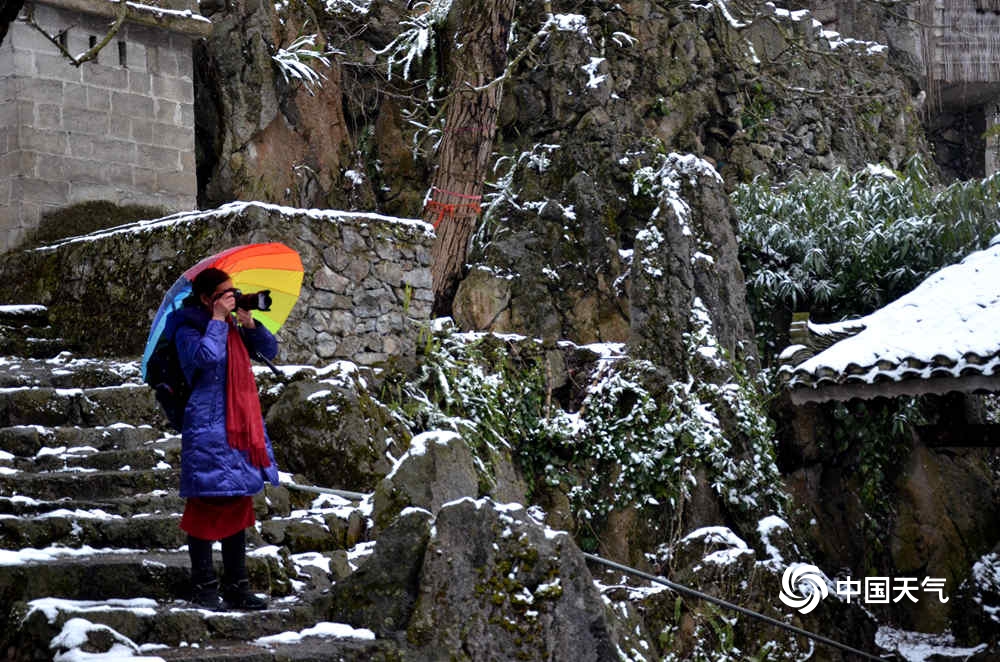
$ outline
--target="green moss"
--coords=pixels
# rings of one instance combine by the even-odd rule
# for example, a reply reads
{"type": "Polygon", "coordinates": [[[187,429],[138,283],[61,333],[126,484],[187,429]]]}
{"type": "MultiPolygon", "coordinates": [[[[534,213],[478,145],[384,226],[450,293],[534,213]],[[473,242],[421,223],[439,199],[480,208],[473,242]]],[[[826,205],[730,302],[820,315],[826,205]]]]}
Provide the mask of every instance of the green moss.
{"type": "Polygon", "coordinates": [[[106,201],[90,201],[73,205],[43,216],[38,228],[27,239],[28,246],[39,246],[54,242],[60,239],[81,235],[139,220],[160,218],[167,213],[160,207],[133,205],[119,205],[106,201]]]}

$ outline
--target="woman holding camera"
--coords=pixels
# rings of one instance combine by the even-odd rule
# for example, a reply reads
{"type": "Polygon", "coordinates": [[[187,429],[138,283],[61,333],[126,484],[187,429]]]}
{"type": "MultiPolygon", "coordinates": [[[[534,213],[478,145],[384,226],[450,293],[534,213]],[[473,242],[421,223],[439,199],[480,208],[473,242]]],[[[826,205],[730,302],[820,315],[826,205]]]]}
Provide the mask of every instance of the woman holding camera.
{"type": "Polygon", "coordinates": [[[197,275],[187,306],[176,313],[180,316],[174,337],[180,364],[192,391],[183,415],[180,496],[188,498],[180,525],[187,534],[191,562],[192,602],[209,609],[265,609],[268,601],[251,593],[246,566],[246,529],[256,522],[252,496],[263,489],[265,479],[278,486],[278,474],[271,445],[264,428],[256,384],[250,362],[249,351],[271,359],[277,354],[277,339],[261,324],[257,324],[248,311],[237,307],[237,293],[227,273],[210,267],[197,275]],[[224,567],[221,595],[212,557],[212,544],[220,539],[224,567]]]}

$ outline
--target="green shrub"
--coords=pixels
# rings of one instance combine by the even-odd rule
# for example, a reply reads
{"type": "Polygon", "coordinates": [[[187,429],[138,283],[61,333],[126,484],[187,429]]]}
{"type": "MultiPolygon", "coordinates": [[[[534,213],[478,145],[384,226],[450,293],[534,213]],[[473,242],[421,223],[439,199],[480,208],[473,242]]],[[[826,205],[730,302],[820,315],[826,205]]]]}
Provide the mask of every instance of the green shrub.
{"type": "Polygon", "coordinates": [[[762,355],[766,357],[782,349],[791,312],[810,310],[815,321],[832,321],[867,314],[913,289],[931,273],[988,244],[1000,229],[1000,174],[980,180],[957,182],[941,190],[933,186],[924,161],[913,157],[899,173],[874,165],[852,174],[842,170],[799,178],[780,186],[762,178],[738,187],[733,196],[739,219],[740,260],[747,279],[749,301],[761,344],[762,355]]]}

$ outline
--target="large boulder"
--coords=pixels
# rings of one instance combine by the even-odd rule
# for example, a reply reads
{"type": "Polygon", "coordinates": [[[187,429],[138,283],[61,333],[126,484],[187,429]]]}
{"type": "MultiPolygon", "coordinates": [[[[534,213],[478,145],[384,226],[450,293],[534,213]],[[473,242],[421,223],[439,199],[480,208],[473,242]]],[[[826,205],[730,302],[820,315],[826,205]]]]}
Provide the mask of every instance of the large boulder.
{"type": "Polygon", "coordinates": [[[379,483],[374,496],[374,519],[377,526],[386,527],[405,507],[417,507],[436,513],[441,506],[448,502],[464,497],[478,497],[478,482],[473,455],[468,446],[457,433],[435,431],[421,434],[413,438],[407,451],[396,463],[389,474],[379,483]]]}
{"type": "Polygon", "coordinates": [[[348,490],[371,491],[393,466],[387,455],[399,455],[409,441],[409,432],[395,420],[388,409],[367,392],[359,378],[348,375],[341,378],[290,383],[268,412],[266,422],[278,463],[282,470],[302,474],[317,484],[348,490]]]}
{"type": "Polygon", "coordinates": [[[399,516],[379,537],[373,552],[354,573],[334,584],[332,591],[331,620],[370,629],[378,635],[383,636],[405,629],[410,620],[422,577],[422,565],[432,529],[432,518],[430,512],[412,507],[399,516]]]}
{"type": "Polygon", "coordinates": [[[582,554],[567,533],[552,531],[530,519],[521,505],[501,505],[489,499],[464,499],[445,505],[438,513],[424,559],[419,592],[407,633],[408,641],[417,649],[414,659],[439,659],[442,651],[462,652],[463,659],[500,661],[528,659],[563,660],[577,662],[618,659],[614,637],[608,622],[604,604],[582,554]]]}

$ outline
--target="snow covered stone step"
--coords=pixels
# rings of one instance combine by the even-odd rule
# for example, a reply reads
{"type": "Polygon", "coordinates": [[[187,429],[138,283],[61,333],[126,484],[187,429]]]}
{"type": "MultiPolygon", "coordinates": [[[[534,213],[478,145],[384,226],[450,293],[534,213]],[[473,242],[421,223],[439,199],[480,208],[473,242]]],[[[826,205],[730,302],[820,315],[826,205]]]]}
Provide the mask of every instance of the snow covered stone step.
{"type": "Polygon", "coordinates": [[[46,387],[16,387],[0,388],[0,427],[31,425],[52,426],[78,425],[93,426],[106,426],[119,423],[163,425],[164,420],[151,389],[142,384],[127,384],[118,386],[82,389],[77,388],[65,389],[46,387]]]}
{"type": "Polygon", "coordinates": [[[15,355],[23,357],[44,359],[54,357],[71,348],[70,344],[62,338],[49,338],[35,330],[13,329],[9,327],[0,327],[0,355],[15,355]]]}
{"type": "Polygon", "coordinates": [[[99,450],[142,448],[160,440],[179,437],[148,425],[135,426],[130,424],[117,423],[109,426],[81,427],[48,427],[37,425],[19,425],[0,428],[0,449],[19,457],[35,457],[43,448],[74,447],[90,447],[99,450]]]}
{"type": "MultiPolygon", "coordinates": [[[[27,548],[20,550],[0,550],[0,604],[26,603],[40,598],[55,597],[73,600],[107,600],[115,598],[150,598],[164,603],[190,598],[190,561],[186,550],[152,551],[141,549],[49,546],[44,548],[27,548]]],[[[285,568],[275,555],[250,553],[246,561],[253,590],[268,592],[277,597],[291,593],[291,586],[285,568]]],[[[221,572],[221,555],[215,552],[216,568],[221,572]]],[[[3,619],[9,614],[0,612],[0,632],[4,627],[3,619]]]]}
{"type": "Polygon", "coordinates": [[[374,639],[369,631],[354,629],[344,624],[322,622],[305,629],[262,638],[250,643],[244,641],[226,642],[212,642],[212,646],[174,648],[163,650],[150,650],[145,654],[158,657],[166,662],[176,661],[251,662],[390,662],[406,658],[394,641],[374,639]]]}
{"type": "Polygon", "coordinates": [[[176,549],[186,543],[186,535],[179,529],[180,513],[141,515],[126,517],[95,508],[91,509],[59,509],[31,517],[0,516],[0,549],[15,551],[24,548],[45,548],[60,544],[64,546],[100,548],[123,548],[176,549]]]}
{"type": "Polygon", "coordinates": [[[181,440],[177,437],[169,437],[156,442],[151,442],[143,447],[120,450],[102,450],[86,445],[62,446],[44,446],[31,458],[16,458],[11,462],[6,462],[6,466],[23,471],[42,472],[77,469],[92,469],[102,471],[122,471],[148,469],[164,469],[179,466],[181,440]]]}
{"type": "Polygon", "coordinates": [[[4,304],[0,306],[0,325],[11,326],[20,326],[24,325],[42,327],[49,325],[48,308],[42,305],[32,304],[4,304]]]}
{"type": "Polygon", "coordinates": [[[70,497],[62,497],[51,500],[38,499],[22,495],[0,496],[0,517],[7,516],[28,517],[41,515],[62,509],[71,511],[82,510],[86,511],[101,510],[114,515],[129,516],[152,514],[169,514],[181,512],[184,506],[184,500],[179,497],[176,490],[155,490],[149,493],[120,497],[91,500],[74,499],[70,497]]]}
{"type": "Polygon", "coordinates": [[[153,655],[160,648],[197,645],[200,649],[234,640],[250,641],[310,627],[322,618],[322,601],[293,598],[272,600],[268,610],[260,612],[210,612],[192,607],[190,603],[179,601],[164,603],[148,598],[123,599],[100,601],[78,601],[54,598],[43,598],[27,603],[27,613],[21,624],[17,645],[20,650],[45,650],[51,641],[62,632],[73,619],[83,619],[91,623],[107,626],[144,649],[152,649],[153,655]]]}
{"type": "Polygon", "coordinates": [[[4,356],[0,356],[0,387],[33,386],[47,386],[63,388],[78,388],[115,386],[127,383],[141,383],[139,363],[131,360],[78,358],[69,352],[62,352],[55,357],[44,359],[4,356]]]}
{"type": "Polygon", "coordinates": [[[67,497],[82,500],[93,500],[110,499],[151,492],[155,490],[176,490],[179,480],[179,470],[165,467],[159,469],[118,471],[99,471],[79,468],[38,474],[7,469],[0,471],[0,496],[12,497],[18,495],[49,501],[67,497]]]}

